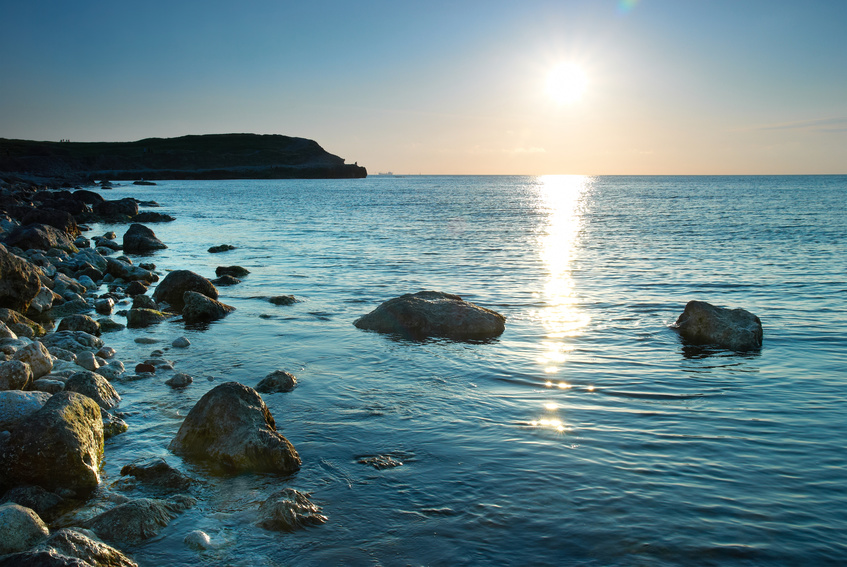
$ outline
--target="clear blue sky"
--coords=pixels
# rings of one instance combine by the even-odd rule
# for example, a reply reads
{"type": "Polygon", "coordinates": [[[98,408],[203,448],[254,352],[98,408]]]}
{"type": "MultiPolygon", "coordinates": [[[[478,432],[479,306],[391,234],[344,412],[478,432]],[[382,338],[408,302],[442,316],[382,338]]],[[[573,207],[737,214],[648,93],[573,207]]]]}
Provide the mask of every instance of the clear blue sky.
{"type": "Polygon", "coordinates": [[[315,139],[327,150],[376,171],[401,173],[534,174],[557,173],[596,174],[847,173],[847,1],[669,0],[352,2],[348,1],[86,1],[0,0],[0,137],[51,140],[98,141],[230,132],[276,133],[315,139]],[[545,90],[548,74],[563,61],[578,66],[587,82],[579,99],[561,104],[545,90]]]}

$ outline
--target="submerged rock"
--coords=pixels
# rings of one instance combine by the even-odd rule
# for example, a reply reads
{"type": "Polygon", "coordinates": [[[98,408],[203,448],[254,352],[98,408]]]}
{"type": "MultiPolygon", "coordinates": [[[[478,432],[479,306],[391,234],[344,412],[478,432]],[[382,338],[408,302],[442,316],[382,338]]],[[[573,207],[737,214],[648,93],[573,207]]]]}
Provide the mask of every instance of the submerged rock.
{"type": "Polygon", "coordinates": [[[176,436],[169,445],[169,450],[189,458],[207,461],[229,472],[257,472],[290,473],[300,469],[301,460],[292,444],[276,430],[275,422],[266,405],[255,390],[236,382],[227,382],[212,389],[201,398],[186,417],[176,436]]]}
{"type": "Polygon", "coordinates": [[[200,530],[193,530],[186,535],[183,541],[190,548],[200,551],[211,549],[215,547],[215,545],[207,534],[200,530]]]}
{"type": "Polygon", "coordinates": [[[279,296],[274,296],[269,298],[269,302],[275,305],[281,305],[279,306],[289,305],[293,304],[297,302],[296,298],[292,295],[283,295],[279,296]]]}
{"type": "Polygon", "coordinates": [[[292,488],[285,488],[273,494],[260,505],[258,512],[260,526],[269,530],[292,531],[298,528],[326,523],[327,518],[320,513],[321,509],[309,500],[308,496],[292,488]]]}
{"type": "Polygon", "coordinates": [[[290,392],[295,388],[297,380],[295,376],[287,372],[280,370],[276,370],[268,375],[260,381],[256,388],[256,392],[264,393],[290,392]]]}
{"type": "Polygon", "coordinates": [[[698,301],[689,301],[684,310],[672,327],[677,330],[685,341],[697,345],[713,345],[723,348],[742,352],[759,349],[762,345],[763,333],[761,322],[757,316],[741,308],[730,309],[714,306],[706,302],[698,301]]]}
{"type": "Polygon", "coordinates": [[[236,278],[242,278],[246,276],[251,272],[245,268],[240,266],[235,265],[231,266],[220,266],[215,269],[216,276],[220,277],[226,275],[232,276],[236,278]]]}
{"type": "Polygon", "coordinates": [[[434,291],[423,291],[413,294],[408,294],[386,301],[370,313],[356,320],[354,324],[357,328],[385,333],[399,334],[407,338],[444,337],[460,340],[489,338],[499,336],[505,329],[505,317],[493,311],[462,300],[460,296],[434,291]]]}
{"type": "Polygon", "coordinates": [[[218,299],[218,292],[214,285],[206,278],[188,270],[175,270],[167,275],[158,285],[154,291],[153,298],[158,303],[164,302],[180,312],[184,306],[183,295],[188,291],[196,292],[212,299],[218,299]]]}
{"type": "Polygon", "coordinates": [[[195,499],[185,496],[176,496],[170,501],[148,498],[135,499],[111,509],[93,518],[86,523],[88,527],[98,535],[108,541],[134,544],[153,537],[174,518],[184,510],[194,505],[195,499]]]}
{"type": "Polygon", "coordinates": [[[229,251],[236,249],[236,247],[232,245],[226,244],[221,245],[213,246],[208,249],[208,253],[219,253],[229,251]]]}
{"type": "Polygon", "coordinates": [[[121,468],[121,475],[132,476],[142,483],[156,487],[176,491],[187,491],[195,481],[171,466],[163,458],[152,458],[136,461],[121,468]]]}
{"type": "Polygon", "coordinates": [[[127,328],[141,328],[162,322],[168,319],[169,315],[163,312],[153,309],[139,308],[129,309],[127,316],[127,328]]]}

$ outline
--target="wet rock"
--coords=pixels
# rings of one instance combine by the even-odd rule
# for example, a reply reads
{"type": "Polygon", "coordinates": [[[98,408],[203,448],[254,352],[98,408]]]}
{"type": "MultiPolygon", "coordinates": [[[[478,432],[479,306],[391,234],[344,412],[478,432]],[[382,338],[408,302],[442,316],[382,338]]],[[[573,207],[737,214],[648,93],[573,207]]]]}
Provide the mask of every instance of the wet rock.
{"type": "Polygon", "coordinates": [[[136,365],[135,370],[136,373],[147,373],[154,374],[157,368],[153,365],[148,363],[140,363],[136,365]]]}
{"type": "Polygon", "coordinates": [[[28,364],[19,360],[11,360],[0,363],[0,390],[24,390],[29,386],[33,379],[32,372],[28,364]]]}
{"type": "Polygon", "coordinates": [[[176,348],[187,348],[191,344],[189,340],[185,337],[184,336],[176,339],[172,342],[172,346],[176,348]]]}
{"type": "Polygon", "coordinates": [[[143,328],[166,320],[170,317],[166,313],[152,309],[138,308],[140,309],[131,309],[127,315],[127,327],[132,328],[143,328]]]}
{"type": "Polygon", "coordinates": [[[145,295],[134,295],[132,303],[132,309],[146,309],[159,310],[158,304],[156,302],[152,297],[145,295]]]}
{"type": "Polygon", "coordinates": [[[80,189],[73,192],[72,197],[77,200],[92,205],[102,202],[105,200],[100,194],[89,190],[80,189]]]}
{"type": "Polygon", "coordinates": [[[127,282],[136,281],[140,281],[150,283],[158,281],[158,275],[139,266],[135,266],[119,259],[107,257],[105,259],[107,263],[106,268],[106,272],[113,277],[122,279],[127,282]]]}
{"type": "Polygon", "coordinates": [[[212,299],[218,299],[218,292],[214,285],[206,278],[188,270],[175,270],[167,275],[158,285],[154,291],[153,298],[157,303],[166,302],[175,309],[181,311],[184,306],[184,294],[189,291],[196,292],[212,299]]]}
{"type": "Polygon", "coordinates": [[[713,345],[723,348],[743,352],[761,348],[763,333],[761,322],[757,316],[743,309],[730,309],[714,306],[708,303],[699,301],[690,301],[673,326],[687,343],[698,345],[713,345]]]}
{"type": "Polygon", "coordinates": [[[42,408],[16,423],[10,431],[10,437],[0,451],[0,486],[11,486],[35,484],[49,490],[66,489],[81,495],[89,493],[99,485],[99,470],[103,452],[103,430],[100,408],[95,401],[88,397],[74,392],[60,392],[49,398],[42,408]]]}
{"type": "Polygon", "coordinates": [[[189,385],[193,382],[193,378],[189,375],[184,373],[178,373],[166,381],[165,380],[165,384],[173,388],[181,388],[185,387],[189,385]]]}
{"type": "Polygon", "coordinates": [[[133,218],[134,221],[141,222],[155,223],[164,222],[171,222],[177,219],[171,215],[153,211],[144,211],[146,212],[141,212],[133,218]]]}
{"type": "MultiPolygon", "coordinates": [[[[25,313],[41,291],[41,281],[36,270],[30,263],[11,253],[0,243],[0,306],[25,313]]],[[[52,302],[52,294],[50,296],[52,302]]]]}
{"type": "Polygon", "coordinates": [[[277,431],[273,417],[257,392],[251,388],[235,382],[227,382],[212,389],[201,398],[186,417],[176,436],[169,445],[169,450],[189,458],[207,461],[229,472],[270,472],[286,474],[298,470],[301,463],[299,456],[291,443],[277,431]]]}
{"type": "Polygon", "coordinates": [[[505,329],[505,317],[493,311],[462,300],[460,296],[434,291],[423,291],[413,294],[408,294],[386,301],[370,313],[358,319],[354,324],[357,328],[385,333],[397,334],[407,338],[418,339],[429,337],[443,337],[460,340],[489,338],[499,336],[505,329]]]}
{"type": "Polygon", "coordinates": [[[107,200],[93,204],[93,212],[107,220],[118,221],[125,221],[136,216],[139,212],[137,202],[131,198],[125,198],[117,200],[107,200]]]}
{"type": "Polygon", "coordinates": [[[12,503],[0,504],[0,555],[18,552],[28,549],[49,535],[49,530],[39,516],[31,509],[12,503]]]}
{"type": "Polygon", "coordinates": [[[116,351],[113,347],[103,346],[97,351],[96,356],[101,357],[104,359],[111,359],[116,353],[116,351]]]}
{"type": "Polygon", "coordinates": [[[17,423],[42,408],[50,397],[50,393],[14,390],[0,391],[0,431],[9,429],[17,423]]]}
{"type": "Polygon", "coordinates": [[[250,273],[247,269],[240,266],[220,266],[215,269],[216,276],[220,277],[226,275],[228,275],[237,278],[242,278],[246,276],[250,273]]]}
{"type": "Polygon", "coordinates": [[[157,488],[183,492],[188,490],[195,481],[191,478],[169,465],[163,458],[158,457],[147,459],[139,460],[124,466],[121,470],[121,475],[131,476],[143,483],[157,488]]]}
{"type": "Polygon", "coordinates": [[[128,424],[120,417],[112,413],[101,408],[101,413],[103,424],[104,440],[126,432],[128,429],[128,424]]]}
{"type": "Polygon", "coordinates": [[[235,308],[196,292],[192,291],[185,291],[183,298],[183,318],[186,323],[191,323],[211,321],[220,319],[224,317],[235,310],[235,308]]]}
{"type": "Polygon", "coordinates": [[[57,248],[70,253],[75,253],[79,250],[73,245],[73,238],[65,232],[49,225],[37,223],[19,227],[15,229],[6,237],[5,242],[6,246],[14,246],[26,250],[35,249],[47,251],[53,248],[57,248]]]}
{"type": "Polygon", "coordinates": [[[281,306],[293,304],[297,302],[296,298],[292,295],[282,295],[280,296],[274,296],[269,298],[269,302],[275,305],[281,305],[281,306]]]}
{"type": "Polygon", "coordinates": [[[125,325],[118,323],[114,321],[109,318],[102,318],[97,320],[99,322],[101,333],[105,333],[116,332],[125,329],[126,327],[125,325]]]}
{"type": "Polygon", "coordinates": [[[73,314],[62,319],[57,328],[58,331],[82,331],[95,336],[100,336],[100,324],[90,316],[82,314],[73,314]]]}
{"type": "Polygon", "coordinates": [[[42,206],[28,211],[21,220],[23,225],[39,224],[48,225],[65,233],[70,237],[75,238],[80,235],[80,231],[74,218],[69,212],[52,208],[42,206]]]}
{"type": "Polygon", "coordinates": [[[96,357],[92,352],[88,351],[84,351],[77,356],[76,364],[81,367],[89,371],[93,372],[97,370],[100,365],[96,357]]]}
{"type": "Polygon", "coordinates": [[[327,518],[321,514],[320,508],[310,501],[307,495],[291,488],[285,488],[273,494],[260,505],[258,512],[259,519],[258,524],[265,529],[290,532],[303,527],[322,524],[326,522],[327,518]]]}
{"type": "Polygon", "coordinates": [[[35,341],[28,345],[17,350],[13,356],[13,360],[17,360],[28,364],[31,370],[33,379],[37,379],[50,373],[53,367],[53,360],[47,348],[41,342],[35,341]]]}
{"type": "Polygon", "coordinates": [[[236,249],[236,247],[228,244],[213,246],[208,249],[208,253],[219,253],[229,251],[236,249]]]}
{"type": "Polygon", "coordinates": [[[87,522],[87,526],[99,536],[107,541],[134,544],[153,537],[174,518],[180,513],[194,504],[194,499],[184,496],[176,496],[170,501],[148,498],[141,498],[122,504],[95,517],[87,522]]]}
{"type": "MultiPolygon", "coordinates": [[[[111,298],[102,298],[95,301],[95,309],[98,314],[105,315],[110,315],[114,309],[115,301],[111,298]]],[[[98,331],[99,329],[99,323],[98,325],[98,331]]]]}
{"type": "Polygon", "coordinates": [[[403,465],[403,461],[397,459],[390,455],[361,456],[357,459],[357,463],[372,466],[378,470],[397,467],[403,465]]]}
{"type": "Polygon", "coordinates": [[[71,528],[64,528],[54,533],[43,543],[35,549],[39,551],[51,552],[71,560],[77,560],[90,567],[138,567],[138,564],[125,555],[121,551],[102,542],[95,538],[93,533],[86,530],[71,528]]]}
{"type": "Polygon", "coordinates": [[[111,362],[108,364],[97,369],[97,373],[110,381],[119,380],[125,371],[125,368],[122,362],[117,360],[111,362]]]}
{"type": "Polygon", "coordinates": [[[153,230],[141,224],[132,223],[123,237],[123,250],[129,253],[144,253],[167,248],[163,242],[157,238],[153,230]]]}
{"type": "Polygon", "coordinates": [[[186,535],[183,541],[188,547],[199,551],[202,551],[214,548],[215,546],[208,535],[204,532],[200,530],[193,530],[186,535]]]}
{"type": "Polygon", "coordinates": [[[36,391],[54,394],[64,390],[64,382],[54,379],[40,378],[32,382],[32,389],[36,391]]]}
{"type": "Polygon", "coordinates": [[[89,371],[85,371],[72,374],[65,384],[65,390],[82,394],[92,399],[103,409],[108,410],[116,407],[120,404],[121,397],[114,388],[104,377],[97,373],[89,371]]]}
{"type": "Polygon", "coordinates": [[[46,521],[51,521],[56,518],[64,504],[65,500],[60,496],[41,487],[35,486],[20,486],[12,489],[6,492],[0,500],[0,503],[11,502],[33,510],[38,516],[46,521]]]}
{"type": "Polygon", "coordinates": [[[127,287],[125,291],[127,295],[134,297],[138,295],[145,294],[148,290],[149,287],[138,281],[132,281],[127,287]]]}
{"type": "Polygon", "coordinates": [[[83,299],[78,297],[59,305],[55,305],[45,314],[51,319],[57,319],[66,317],[75,314],[86,312],[91,310],[91,306],[83,299]]]}
{"type": "Polygon", "coordinates": [[[230,286],[235,285],[241,283],[241,280],[229,275],[225,275],[211,281],[214,285],[219,286],[230,286]]]}
{"type": "Polygon", "coordinates": [[[7,308],[0,308],[0,320],[12,331],[18,336],[33,337],[43,337],[46,333],[46,329],[41,325],[24,316],[18,312],[7,308]]]}
{"type": "Polygon", "coordinates": [[[260,393],[267,393],[290,392],[296,387],[296,377],[290,373],[280,370],[276,370],[268,375],[260,381],[255,390],[260,393]]]}
{"type": "MultiPolygon", "coordinates": [[[[46,286],[42,286],[39,291],[33,299],[29,307],[30,313],[41,313],[51,309],[54,299],[54,292],[46,286]]],[[[0,273],[2,273],[2,267],[0,267],[0,273]]]]}
{"type": "Polygon", "coordinates": [[[83,331],[58,331],[39,339],[43,344],[49,348],[56,347],[78,354],[84,351],[95,351],[103,346],[103,341],[99,338],[83,331]]]}

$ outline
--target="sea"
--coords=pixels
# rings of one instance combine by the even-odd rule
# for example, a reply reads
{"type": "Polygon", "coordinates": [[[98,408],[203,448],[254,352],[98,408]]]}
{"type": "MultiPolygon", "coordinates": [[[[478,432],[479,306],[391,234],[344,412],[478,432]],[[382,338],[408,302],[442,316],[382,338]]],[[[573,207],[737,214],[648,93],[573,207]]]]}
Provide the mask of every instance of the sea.
{"type": "MultiPolygon", "coordinates": [[[[220,288],[220,299],[237,311],[207,326],[187,326],[180,320],[103,335],[129,370],[159,348],[175,367],[143,381],[116,381],[129,431],[107,440],[101,488],[82,516],[130,498],[156,495],[120,476],[121,467],[138,459],[159,457],[200,482],[189,492],[198,502],[151,539],[123,549],[143,566],[172,565],[397,565],[844,565],[847,554],[847,176],[376,176],[358,180],[269,180],[159,181],[156,186],[117,185],[102,196],[154,201],[176,221],[149,225],[168,248],[132,261],[155,263],[160,276],[185,268],[214,279],[217,266],[239,265],[251,271],[239,285],[220,288]],[[296,390],[263,396],[280,432],[293,443],[304,463],[296,475],[221,475],[169,452],[167,446],[196,400],[215,386],[233,380],[252,387],[276,369],[296,375],[296,390]],[[357,329],[352,322],[390,298],[423,290],[449,292],[507,317],[504,334],[485,341],[411,340],[357,329]],[[691,299],[748,310],[760,317],[764,331],[762,350],[743,353],[684,344],[671,326],[691,299]],[[327,522],[289,532],[270,531],[257,526],[257,507],[271,494],[287,486],[308,494],[327,522]],[[199,552],[183,541],[193,529],[208,533],[212,546],[199,552]],[[176,372],[189,373],[195,382],[178,391],[163,383],[176,372]],[[274,306],[268,297],[291,294],[297,303],[274,306]],[[233,251],[211,255],[209,246],[231,244],[233,251]],[[186,350],[170,346],[181,335],[192,342],[186,350]]],[[[88,237],[114,230],[120,239],[127,225],[92,224],[88,237]]]]}

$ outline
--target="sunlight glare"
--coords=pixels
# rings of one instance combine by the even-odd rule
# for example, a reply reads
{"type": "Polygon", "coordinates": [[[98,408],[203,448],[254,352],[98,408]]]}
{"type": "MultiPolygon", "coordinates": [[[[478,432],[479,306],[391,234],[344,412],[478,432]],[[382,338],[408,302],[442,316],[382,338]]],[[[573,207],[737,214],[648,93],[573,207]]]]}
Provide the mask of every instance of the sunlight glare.
{"type": "Polygon", "coordinates": [[[546,90],[551,99],[560,104],[568,104],[573,103],[581,99],[586,89],[588,81],[584,71],[578,66],[572,63],[561,63],[550,71],[547,77],[546,90]]]}

